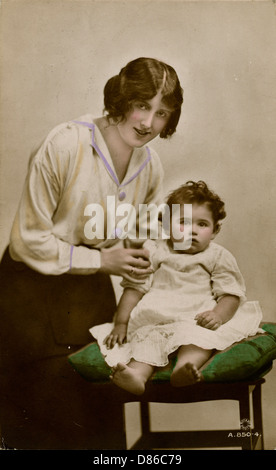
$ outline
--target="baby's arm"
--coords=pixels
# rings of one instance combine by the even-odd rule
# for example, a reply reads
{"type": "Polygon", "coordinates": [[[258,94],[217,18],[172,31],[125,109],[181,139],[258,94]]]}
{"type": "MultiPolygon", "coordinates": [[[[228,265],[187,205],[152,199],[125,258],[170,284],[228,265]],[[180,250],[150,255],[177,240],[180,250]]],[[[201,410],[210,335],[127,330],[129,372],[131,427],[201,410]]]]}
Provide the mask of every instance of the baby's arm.
{"type": "Polygon", "coordinates": [[[195,319],[198,325],[212,330],[216,330],[220,326],[230,320],[234,315],[238,308],[240,303],[240,299],[238,296],[230,295],[224,295],[218,300],[217,304],[214,309],[210,311],[206,311],[196,315],[195,319]]]}
{"type": "Polygon", "coordinates": [[[104,342],[109,350],[114,347],[117,342],[121,346],[126,339],[127,327],[130,314],[133,309],[137,304],[144,294],[141,292],[132,288],[125,288],[119,302],[114,321],[114,327],[110,334],[106,337],[104,342]]]}

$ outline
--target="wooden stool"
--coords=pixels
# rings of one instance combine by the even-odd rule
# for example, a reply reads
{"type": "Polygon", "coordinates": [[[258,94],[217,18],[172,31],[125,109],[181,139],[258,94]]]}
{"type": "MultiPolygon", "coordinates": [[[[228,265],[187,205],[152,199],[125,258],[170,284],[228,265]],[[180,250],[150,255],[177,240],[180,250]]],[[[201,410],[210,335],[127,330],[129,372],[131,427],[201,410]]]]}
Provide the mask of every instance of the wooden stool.
{"type": "Polygon", "coordinates": [[[134,395],[115,386],[109,379],[111,370],[107,365],[95,342],[88,345],[77,352],[69,356],[69,361],[75,370],[98,389],[99,394],[106,392],[115,407],[122,411],[116,419],[122,428],[122,435],[116,435],[117,448],[126,449],[125,420],[125,403],[139,402],[142,434],[131,448],[144,450],[159,449],[170,449],[236,447],[246,450],[264,449],[261,395],[261,386],[265,381],[264,376],[272,369],[273,361],[276,357],[276,323],[265,323],[260,326],[267,332],[235,344],[230,348],[215,355],[202,371],[204,381],[190,386],[178,388],[174,387],[170,384],[170,375],[173,368],[172,360],[166,371],[159,371],[147,382],[145,393],[141,396],[134,395]],[[150,403],[171,404],[175,403],[182,404],[202,402],[216,400],[234,400],[239,402],[239,415],[240,425],[239,429],[199,431],[151,431],[150,403]]]}
{"type": "Polygon", "coordinates": [[[121,398],[123,403],[139,402],[142,434],[131,448],[136,450],[169,449],[235,447],[240,447],[244,450],[260,450],[264,449],[262,416],[261,387],[265,381],[264,377],[254,381],[223,383],[201,383],[181,388],[174,388],[168,383],[148,383],[145,394],[138,397],[122,390],[121,398]],[[151,431],[149,403],[164,403],[168,404],[179,403],[191,403],[209,401],[214,400],[235,400],[239,402],[239,410],[240,428],[224,430],[190,431],[151,431]],[[251,405],[251,394],[252,396],[252,408],[251,405]]]}

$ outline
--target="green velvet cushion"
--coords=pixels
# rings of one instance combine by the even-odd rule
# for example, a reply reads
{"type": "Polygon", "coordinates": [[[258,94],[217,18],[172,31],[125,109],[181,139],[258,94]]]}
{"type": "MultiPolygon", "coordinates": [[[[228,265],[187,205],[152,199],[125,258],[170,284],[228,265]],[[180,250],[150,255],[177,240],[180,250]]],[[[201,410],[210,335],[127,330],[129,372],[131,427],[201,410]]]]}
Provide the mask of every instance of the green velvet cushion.
{"type": "MultiPolygon", "coordinates": [[[[221,352],[216,353],[207,364],[203,367],[202,372],[204,381],[209,382],[218,382],[239,381],[261,377],[270,369],[272,362],[276,357],[276,324],[267,323],[261,326],[267,332],[251,339],[242,341],[221,352]]],[[[91,343],[75,353],[71,354],[68,359],[70,363],[73,367],[82,377],[91,382],[103,383],[108,382],[111,369],[106,363],[98,347],[97,343],[91,343]]],[[[160,370],[155,373],[151,380],[157,383],[168,381],[176,360],[172,360],[166,370],[160,370]]]]}
{"type": "Polygon", "coordinates": [[[241,381],[248,379],[255,379],[263,376],[271,368],[272,362],[276,357],[276,325],[270,324],[265,324],[261,326],[267,333],[241,342],[236,344],[224,351],[218,353],[207,363],[202,371],[203,378],[207,382],[241,381]]]}
{"type": "Polygon", "coordinates": [[[94,382],[108,382],[111,371],[110,367],[106,363],[102,355],[96,342],[89,344],[80,350],[75,353],[71,354],[68,358],[70,363],[79,374],[84,378],[89,381],[94,382]]]}

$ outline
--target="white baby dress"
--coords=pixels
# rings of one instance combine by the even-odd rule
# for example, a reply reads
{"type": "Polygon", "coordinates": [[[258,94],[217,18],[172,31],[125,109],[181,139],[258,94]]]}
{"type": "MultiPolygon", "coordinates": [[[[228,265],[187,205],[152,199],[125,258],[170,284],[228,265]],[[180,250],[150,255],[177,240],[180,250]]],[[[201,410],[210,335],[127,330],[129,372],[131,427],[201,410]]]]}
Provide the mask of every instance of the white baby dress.
{"type": "Polygon", "coordinates": [[[151,260],[154,273],[143,285],[132,284],[126,280],[121,284],[125,287],[132,287],[146,293],[131,313],[127,335],[127,343],[121,346],[117,344],[109,351],[103,343],[105,338],[111,331],[115,324],[107,323],[90,328],[90,332],[97,341],[108,365],[112,367],[119,362],[128,363],[132,357],[138,361],[161,367],[167,365],[169,361],[169,355],[175,351],[182,345],[193,344],[205,349],[223,350],[234,343],[263,331],[259,327],[262,316],[261,308],[257,301],[246,301],[244,281],[233,255],[223,247],[213,242],[202,252],[195,254],[178,253],[169,249],[165,240],[158,242],[149,241],[145,243],[145,247],[149,249],[151,254],[151,260]],[[214,308],[218,299],[225,294],[230,294],[240,297],[240,306],[232,319],[215,330],[207,329],[196,324],[195,316],[200,313],[214,308]]]}

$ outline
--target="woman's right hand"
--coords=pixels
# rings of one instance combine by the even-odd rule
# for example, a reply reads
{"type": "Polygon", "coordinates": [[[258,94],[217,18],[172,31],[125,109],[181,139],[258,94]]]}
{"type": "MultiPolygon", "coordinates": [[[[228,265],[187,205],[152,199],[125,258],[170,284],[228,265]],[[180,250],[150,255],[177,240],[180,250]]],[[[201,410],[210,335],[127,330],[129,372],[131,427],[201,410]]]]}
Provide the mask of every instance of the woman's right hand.
{"type": "Polygon", "coordinates": [[[153,272],[150,266],[151,266],[149,259],[149,251],[143,248],[120,248],[116,249],[101,249],[101,267],[99,271],[112,275],[116,275],[121,276],[128,280],[138,283],[143,283],[145,278],[149,276],[153,272]]]}

